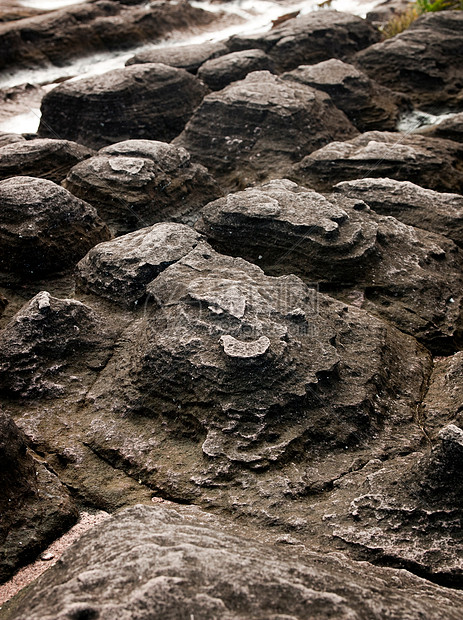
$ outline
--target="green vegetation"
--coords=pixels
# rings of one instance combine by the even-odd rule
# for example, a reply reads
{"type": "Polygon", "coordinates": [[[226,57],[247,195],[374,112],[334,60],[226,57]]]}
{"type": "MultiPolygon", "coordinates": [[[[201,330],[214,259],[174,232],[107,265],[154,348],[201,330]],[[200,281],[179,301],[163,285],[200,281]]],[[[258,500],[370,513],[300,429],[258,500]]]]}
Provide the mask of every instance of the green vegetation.
{"type": "Polygon", "coordinates": [[[396,15],[383,27],[382,32],[384,39],[390,38],[405,30],[421,15],[425,13],[446,10],[463,10],[463,0],[417,0],[412,4],[406,10],[396,15]]]}

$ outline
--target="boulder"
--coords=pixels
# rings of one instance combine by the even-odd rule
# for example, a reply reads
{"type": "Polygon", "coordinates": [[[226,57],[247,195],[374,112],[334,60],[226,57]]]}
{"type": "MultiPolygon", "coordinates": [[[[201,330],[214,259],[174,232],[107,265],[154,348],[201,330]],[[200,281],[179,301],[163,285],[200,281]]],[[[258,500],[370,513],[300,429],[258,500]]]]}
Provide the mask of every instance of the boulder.
{"type": "Polygon", "coordinates": [[[446,11],[424,13],[402,33],[359,52],[355,57],[355,63],[371,77],[387,87],[407,94],[417,107],[462,106],[461,92],[463,87],[462,40],[463,15],[461,11],[446,11]]]}
{"type": "Polygon", "coordinates": [[[372,26],[369,22],[351,14],[328,10],[316,11],[287,20],[280,25],[263,34],[239,35],[232,36],[227,42],[227,46],[233,51],[258,48],[262,49],[272,57],[278,71],[289,71],[300,65],[313,64],[332,58],[349,59],[358,51],[377,42],[380,37],[379,31],[372,26]]]}
{"type": "Polygon", "coordinates": [[[199,67],[204,63],[209,60],[229,53],[230,51],[224,43],[220,42],[207,42],[197,44],[169,47],[164,47],[140,52],[131,58],[126,62],[126,66],[144,63],[160,63],[175,67],[184,69],[194,74],[198,71],[199,67]]]}
{"type": "Polygon", "coordinates": [[[45,96],[42,103],[42,115],[38,134],[46,138],[56,134],[94,148],[100,148],[112,143],[135,138],[169,141],[180,133],[208,90],[199,80],[184,70],[161,64],[143,64],[114,70],[104,74],[70,82],[64,82],[45,96]]]}
{"type": "Polygon", "coordinates": [[[228,187],[245,186],[256,180],[282,174],[282,170],[289,170],[291,163],[334,139],[345,140],[356,135],[357,131],[342,112],[335,107],[328,95],[304,85],[281,79],[266,71],[250,73],[244,80],[232,84],[221,91],[207,95],[182,133],[173,143],[185,147],[191,154],[193,160],[202,163],[228,187]]]}
{"type": "Polygon", "coordinates": [[[275,543],[264,542],[251,530],[240,535],[216,517],[187,507],[176,508],[137,505],[106,520],[87,533],[64,554],[61,561],[38,579],[21,599],[13,603],[6,615],[7,620],[51,620],[59,617],[112,619],[136,617],[140,620],[168,618],[200,618],[292,620],[311,618],[345,620],[356,618],[381,620],[385,617],[438,620],[443,615],[450,620],[457,620],[463,600],[462,593],[432,584],[407,572],[375,567],[363,562],[352,562],[342,554],[325,554],[293,546],[290,551],[275,543]]]}
{"type": "Polygon", "coordinates": [[[431,127],[421,130],[422,133],[428,136],[446,139],[449,140],[453,140],[457,142],[463,142],[463,112],[460,112],[449,118],[444,119],[443,121],[431,127]]]}
{"type": "Polygon", "coordinates": [[[29,177],[14,177],[0,182],[0,240],[5,250],[0,259],[0,272],[3,282],[38,279],[46,274],[61,272],[74,266],[94,245],[110,238],[109,230],[99,218],[93,207],[72,195],[65,189],[48,180],[29,177]]]}
{"type": "Polygon", "coordinates": [[[329,190],[338,182],[370,177],[386,177],[402,181],[408,181],[424,187],[442,192],[463,193],[463,147],[452,141],[416,135],[371,131],[344,142],[335,141],[307,156],[293,168],[292,178],[310,187],[321,190],[329,190]]]}
{"type": "Polygon", "coordinates": [[[81,288],[106,298],[120,305],[131,307],[146,296],[146,286],[165,269],[186,254],[197,245],[200,235],[186,225],[171,223],[161,223],[128,234],[111,241],[102,243],[93,248],[78,264],[78,281],[81,288]]]}
{"type": "Polygon", "coordinates": [[[258,264],[269,274],[278,275],[293,273],[337,297],[351,301],[373,313],[378,314],[401,330],[414,336],[435,352],[453,352],[462,342],[462,313],[463,255],[451,240],[404,224],[391,217],[382,217],[371,211],[363,201],[336,195],[326,197],[286,180],[279,180],[227,196],[205,206],[197,227],[219,251],[240,256],[258,264]]]}
{"type": "Polygon", "coordinates": [[[343,111],[353,124],[362,132],[373,130],[395,130],[401,112],[408,107],[406,98],[380,85],[352,65],[343,62],[337,59],[331,59],[314,65],[302,65],[290,72],[283,75],[284,79],[294,80],[325,92],[329,94],[336,107],[343,111]]]}
{"type": "Polygon", "coordinates": [[[0,148],[9,144],[21,142],[25,141],[25,139],[22,135],[18,134],[10,133],[1,131],[0,134],[0,148]]]}
{"type": "Polygon", "coordinates": [[[463,248],[463,196],[455,194],[437,192],[433,190],[425,189],[407,181],[398,181],[386,178],[364,178],[359,180],[341,182],[333,188],[336,193],[346,197],[361,200],[367,203],[370,208],[381,215],[392,216],[406,224],[447,236],[463,248]]]}
{"type": "Polygon", "coordinates": [[[83,160],[92,156],[95,152],[83,146],[67,140],[55,139],[46,139],[20,140],[14,139],[0,147],[0,180],[15,176],[35,176],[59,183],[64,179],[71,168],[83,160]]]}
{"type": "Polygon", "coordinates": [[[189,153],[183,148],[161,142],[146,140],[128,140],[103,149],[96,156],[82,162],[71,169],[63,185],[76,196],[91,203],[116,236],[165,220],[193,223],[197,220],[199,209],[209,201],[221,196],[222,192],[216,182],[203,166],[191,163],[189,153]]]}
{"type": "Polygon", "coordinates": [[[51,542],[74,524],[79,516],[76,507],[67,490],[53,473],[46,468],[40,458],[28,449],[27,440],[24,434],[9,415],[0,410],[0,486],[2,490],[0,497],[0,583],[6,581],[20,567],[33,559],[51,542]]]}
{"type": "Polygon", "coordinates": [[[274,67],[272,59],[264,51],[259,49],[254,50],[244,50],[223,55],[218,58],[207,60],[199,69],[197,75],[211,90],[220,90],[229,84],[244,79],[250,72],[267,70],[273,73],[274,67]]]}

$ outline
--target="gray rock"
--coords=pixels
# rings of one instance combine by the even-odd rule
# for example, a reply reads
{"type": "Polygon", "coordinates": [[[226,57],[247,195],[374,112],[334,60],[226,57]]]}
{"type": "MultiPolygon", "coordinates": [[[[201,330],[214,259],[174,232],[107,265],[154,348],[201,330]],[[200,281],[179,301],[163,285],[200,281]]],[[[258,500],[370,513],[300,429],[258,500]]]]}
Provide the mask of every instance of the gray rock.
{"type": "Polygon", "coordinates": [[[343,142],[336,141],[310,154],[294,167],[293,176],[296,180],[316,189],[328,190],[338,182],[367,177],[383,177],[415,183],[423,187],[443,192],[463,193],[463,173],[460,168],[463,157],[463,147],[453,141],[427,137],[420,135],[407,135],[390,132],[370,131],[350,140],[343,142]]]}
{"type": "Polygon", "coordinates": [[[185,149],[161,142],[146,140],[129,140],[102,149],[97,156],[83,162],[72,168],[63,184],[70,192],[93,205],[114,234],[118,235],[165,220],[195,223],[200,208],[209,201],[221,196],[222,192],[216,182],[203,166],[191,163],[189,155],[185,149]]]}
{"type": "Polygon", "coordinates": [[[237,35],[230,38],[227,43],[231,51],[258,48],[262,49],[272,57],[279,71],[288,71],[304,64],[314,64],[331,58],[350,59],[357,51],[376,43],[379,39],[379,33],[369,22],[351,14],[328,10],[316,11],[291,19],[263,34],[237,35]]]}
{"type": "Polygon", "coordinates": [[[162,48],[144,51],[138,53],[126,62],[126,67],[133,64],[150,63],[160,63],[175,67],[182,68],[194,74],[195,74],[201,65],[209,60],[229,53],[227,46],[221,42],[205,42],[205,43],[162,48]]]}
{"type": "Polygon", "coordinates": [[[83,160],[92,156],[94,152],[83,146],[67,140],[53,139],[35,139],[29,140],[13,141],[0,147],[0,179],[5,179],[14,176],[34,176],[50,180],[59,183],[64,179],[71,168],[83,160]]]}
{"type": "Polygon", "coordinates": [[[420,132],[428,136],[452,140],[459,142],[463,142],[463,113],[458,113],[451,117],[445,119],[440,123],[429,128],[424,129],[420,132]]]}
{"type": "Polygon", "coordinates": [[[265,179],[290,168],[291,163],[334,139],[344,140],[356,135],[357,131],[342,112],[337,109],[327,95],[304,85],[280,79],[268,72],[253,72],[243,80],[230,85],[221,91],[208,95],[196,111],[183,132],[173,143],[186,148],[191,153],[192,159],[205,165],[222,183],[231,187],[243,187],[258,179],[265,179]]]}
{"type": "Polygon", "coordinates": [[[161,64],[143,64],[114,70],[104,74],[71,82],[66,82],[49,92],[43,99],[39,135],[46,137],[56,134],[94,148],[100,148],[112,143],[135,138],[170,141],[181,132],[194,110],[208,91],[202,83],[186,71],[161,64]]]}
{"type": "Polygon", "coordinates": [[[198,230],[206,235],[215,248],[223,252],[237,254],[260,265],[268,273],[274,275],[294,273],[309,283],[316,283],[325,291],[347,301],[352,301],[371,312],[378,314],[405,332],[413,335],[436,352],[452,352],[461,343],[462,281],[463,256],[452,241],[441,236],[407,226],[392,217],[381,217],[370,210],[364,202],[335,195],[328,198],[286,180],[279,180],[222,198],[206,206],[197,225],[198,230]]]}
{"type": "Polygon", "coordinates": [[[98,245],[89,252],[78,264],[78,281],[81,288],[111,300],[118,304],[130,307],[142,300],[146,293],[146,286],[160,273],[195,247],[201,237],[194,230],[181,224],[169,223],[161,223],[98,245]]]}
{"type": "Polygon", "coordinates": [[[358,69],[337,59],[331,59],[315,65],[302,65],[282,77],[299,82],[328,93],[336,106],[343,111],[353,124],[362,132],[372,130],[395,130],[401,111],[409,107],[406,98],[380,85],[358,69]]]}
{"type": "Polygon", "coordinates": [[[6,620],[49,620],[57,618],[96,617],[107,620],[117,617],[125,620],[136,617],[140,619],[182,618],[298,620],[309,618],[345,620],[352,619],[381,620],[387,616],[390,620],[427,618],[437,620],[443,615],[450,620],[457,620],[463,600],[461,593],[430,584],[406,572],[375,567],[362,562],[353,562],[341,554],[322,554],[309,550],[289,552],[275,544],[263,544],[250,532],[239,537],[216,517],[180,506],[175,511],[169,508],[138,505],[110,518],[82,537],[63,557],[60,563],[47,571],[7,613],[6,620]]]}
{"type": "Polygon", "coordinates": [[[355,60],[363,71],[382,84],[392,89],[406,93],[417,106],[461,105],[461,91],[463,87],[462,50],[461,32],[463,24],[463,14],[459,10],[453,11],[430,12],[421,16],[403,32],[389,39],[371,46],[356,55],[355,60]]]}
{"type": "Polygon", "coordinates": [[[463,246],[463,197],[457,194],[441,193],[421,187],[407,181],[397,181],[385,178],[365,178],[352,181],[341,182],[333,188],[335,192],[346,197],[365,201],[375,212],[383,215],[392,216],[406,224],[450,237],[459,247],[463,246]]]}
{"type": "Polygon", "coordinates": [[[26,438],[10,417],[0,410],[0,486],[2,491],[0,495],[0,583],[6,581],[19,567],[32,560],[51,542],[75,523],[79,514],[68,492],[55,475],[47,469],[38,457],[28,449],[26,438]]]}
{"type": "Polygon", "coordinates": [[[5,250],[0,259],[0,278],[5,283],[21,280],[34,280],[46,274],[60,272],[72,267],[97,243],[110,238],[109,230],[99,218],[93,207],[72,195],[65,189],[48,180],[25,177],[14,177],[0,182],[0,241],[5,250]]]}
{"type": "Polygon", "coordinates": [[[25,141],[25,139],[22,135],[18,134],[11,133],[5,132],[0,132],[0,148],[9,144],[25,141]]]}
{"type": "Polygon", "coordinates": [[[223,55],[217,58],[206,61],[199,69],[197,75],[211,90],[220,90],[230,83],[244,79],[250,72],[266,70],[273,72],[274,68],[274,64],[271,58],[263,50],[258,49],[254,50],[244,50],[223,55]]]}

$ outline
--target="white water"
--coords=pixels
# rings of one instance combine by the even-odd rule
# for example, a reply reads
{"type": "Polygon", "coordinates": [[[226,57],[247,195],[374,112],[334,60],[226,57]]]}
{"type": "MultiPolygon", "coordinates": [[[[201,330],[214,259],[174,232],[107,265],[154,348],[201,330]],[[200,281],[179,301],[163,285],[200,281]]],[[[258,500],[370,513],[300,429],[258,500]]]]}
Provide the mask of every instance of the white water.
{"type": "Polygon", "coordinates": [[[444,112],[437,114],[433,114],[417,110],[411,112],[403,115],[399,121],[397,128],[398,131],[406,133],[412,133],[424,127],[437,125],[446,119],[455,116],[456,113],[444,112]]]}
{"type": "Polygon", "coordinates": [[[20,3],[22,6],[27,7],[43,10],[54,10],[68,6],[81,3],[86,0],[21,0],[20,3]]]}

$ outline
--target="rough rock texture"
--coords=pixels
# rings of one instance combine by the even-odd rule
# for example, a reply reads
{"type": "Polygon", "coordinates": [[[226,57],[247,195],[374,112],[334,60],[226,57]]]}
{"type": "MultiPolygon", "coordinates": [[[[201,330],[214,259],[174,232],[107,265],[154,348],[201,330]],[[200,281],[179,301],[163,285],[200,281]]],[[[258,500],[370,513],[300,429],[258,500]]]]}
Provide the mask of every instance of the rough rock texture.
{"type": "Polygon", "coordinates": [[[210,201],[221,196],[222,192],[216,182],[203,166],[191,163],[189,154],[185,149],[161,142],[145,140],[129,140],[102,149],[97,156],[78,164],[69,172],[64,185],[70,192],[93,205],[114,234],[118,235],[165,220],[195,223],[200,208],[210,201]]]}
{"type": "Polygon", "coordinates": [[[162,2],[149,5],[149,11],[144,3],[137,6],[129,6],[125,3],[107,0],[101,0],[96,2],[88,2],[17,22],[0,25],[0,70],[7,70],[14,66],[31,67],[50,64],[61,66],[75,57],[106,50],[126,49],[162,37],[171,32],[211,23],[215,18],[213,14],[191,6],[187,1],[174,4],[162,2]]]}
{"type": "Polygon", "coordinates": [[[3,314],[5,309],[8,304],[9,303],[7,298],[5,297],[0,293],[0,318],[3,314]]]}
{"type": "Polygon", "coordinates": [[[422,416],[429,434],[434,437],[443,425],[453,423],[463,428],[463,353],[459,352],[447,358],[435,360],[433,372],[429,383],[429,387],[422,405],[422,416]]]}
{"type": "Polygon", "coordinates": [[[18,134],[4,132],[0,132],[0,148],[9,144],[26,141],[25,140],[25,139],[22,135],[18,134]]]}
{"type": "Polygon", "coordinates": [[[215,517],[183,507],[176,510],[138,505],[110,518],[86,534],[63,556],[62,560],[35,583],[23,599],[7,612],[6,619],[50,620],[60,618],[140,619],[181,618],[239,619],[302,620],[309,618],[345,620],[422,619],[436,620],[444,616],[450,620],[457,620],[463,600],[461,593],[430,584],[404,571],[378,568],[350,560],[341,554],[322,554],[307,550],[287,550],[274,544],[263,544],[254,538],[235,535],[215,517]]]}
{"type": "Polygon", "coordinates": [[[10,417],[0,410],[0,573],[0,583],[5,581],[21,566],[33,558],[53,540],[72,525],[77,519],[78,513],[67,491],[54,474],[46,468],[39,458],[28,450],[26,438],[10,417]]]}
{"type": "Polygon", "coordinates": [[[124,306],[132,306],[140,301],[146,294],[146,285],[171,264],[177,261],[197,245],[200,235],[190,228],[181,224],[161,223],[98,245],[89,252],[78,264],[78,280],[80,287],[124,306]]]}
{"type": "Polygon", "coordinates": [[[461,62],[463,51],[463,44],[461,33],[463,26],[463,13],[457,10],[426,13],[414,22],[403,32],[396,36],[374,45],[356,55],[355,62],[374,79],[395,90],[406,93],[417,106],[454,105],[460,107],[463,101],[461,94],[463,86],[463,66],[461,62]]]}
{"type": "Polygon", "coordinates": [[[258,49],[256,50],[244,50],[224,55],[218,58],[209,60],[200,67],[197,74],[200,79],[212,90],[220,90],[230,83],[244,79],[250,72],[266,70],[273,72],[274,64],[272,60],[263,50],[258,49]]]}
{"type": "Polygon", "coordinates": [[[233,51],[256,48],[262,49],[272,57],[279,71],[289,71],[303,64],[314,64],[334,57],[344,60],[351,58],[357,51],[371,45],[379,40],[379,32],[367,21],[347,13],[327,11],[317,11],[291,19],[263,34],[237,35],[230,38],[227,43],[228,47],[233,51]]]}
{"type": "Polygon", "coordinates": [[[463,196],[455,194],[441,193],[421,187],[407,181],[397,181],[385,178],[365,178],[352,181],[341,182],[333,188],[335,192],[349,198],[363,200],[368,206],[381,215],[392,216],[406,224],[450,237],[458,246],[463,247],[463,196]]]}
{"type": "Polygon", "coordinates": [[[197,226],[220,251],[237,254],[260,265],[266,272],[275,275],[295,273],[307,282],[319,284],[325,291],[347,300],[353,300],[362,307],[380,315],[404,331],[413,335],[435,351],[452,351],[462,340],[462,278],[463,256],[452,241],[441,236],[407,226],[392,217],[380,217],[370,210],[364,202],[334,195],[328,198],[288,181],[282,180],[231,195],[205,206],[197,226]]]}
{"type": "Polygon", "coordinates": [[[51,297],[48,292],[42,291],[20,310],[0,333],[0,391],[9,394],[17,394],[23,397],[52,396],[60,395],[66,390],[65,383],[77,379],[69,376],[69,369],[72,365],[72,359],[76,360],[75,365],[81,364],[85,368],[96,370],[101,369],[108,358],[112,336],[104,321],[95,311],[78,301],[51,297]]]}
{"type": "Polygon", "coordinates": [[[199,104],[208,90],[201,82],[185,70],[161,64],[143,64],[114,70],[101,75],[61,84],[46,95],[42,103],[42,113],[39,134],[45,137],[58,134],[62,137],[73,140],[94,148],[99,148],[118,141],[137,138],[170,141],[181,132],[193,111],[199,104]]]}
{"type": "Polygon", "coordinates": [[[341,109],[356,127],[362,132],[372,130],[395,130],[401,112],[408,107],[406,98],[380,85],[352,65],[343,62],[337,59],[331,59],[315,65],[303,65],[283,76],[284,78],[297,81],[328,93],[336,106],[341,109]]]}
{"type": "Polygon", "coordinates": [[[200,66],[207,61],[229,53],[228,47],[223,42],[206,42],[201,44],[196,44],[163,48],[143,51],[135,55],[126,62],[126,67],[133,64],[150,63],[160,63],[175,67],[182,68],[192,73],[196,73],[200,66]]]}
{"type": "Polygon", "coordinates": [[[409,181],[424,187],[444,192],[463,193],[463,146],[451,141],[417,135],[404,135],[391,132],[370,131],[345,142],[334,142],[310,154],[294,167],[293,178],[315,189],[330,189],[338,182],[360,178],[373,177],[386,177],[403,181],[409,181]]]}
{"type": "Polygon", "coordinates": [[[266,71],[250,73],[245,80],[234,83],[219,92],[207,95],[184,130],[174,143],[184,147],[191,153],[193,160],[203,164],[224,183],[230,186],[246,186],[253,180],[267,178],[288,169],[293,162],[332,140],[345,140],[356,135],[357,131],[342,112],[335,108],[328,95],[304,85],[283,80],[266,71]]]}
{"type": "Polygon", "coordinates": [[[422,132],[429,136],[451,140],[458,142],[463,142],[463,112],[456,114],[452,117],[444,120],[440,123],[430,128],[426,128],[426,130],[422,130],[422,132]]]}
{"type": "Polygon", "coordinates": [[[110,238],[110,233],[106,226],[99,218],[93,207],[72,195],[65,189],[48,180],[25,177],[14,177],[0,182],[0,241],[5,251],[0,256],[0,276],[3,282],[20,279],[32,280],[40,277],[47,273],[60,272],[73,266],[97,243],[110,238]]]}
{"type": "MultiPolygon", "coordinates": [[[[8,144],[0,146],[0,179],[5,179],[14,176],[33,176],[48,179],[58,184],[65,178],[70,168],[83,160],[92,156],[94,152],[83,146],[67,140],[55,139],[43,139],[25,140],[13,140],[8,144]]],[[[56,134],[51,137],[56,139],[56,134]]]]}

